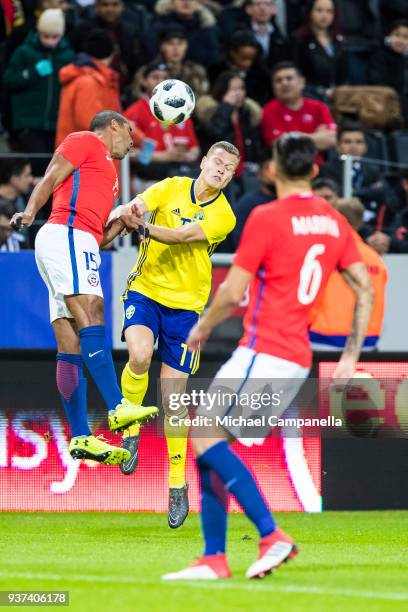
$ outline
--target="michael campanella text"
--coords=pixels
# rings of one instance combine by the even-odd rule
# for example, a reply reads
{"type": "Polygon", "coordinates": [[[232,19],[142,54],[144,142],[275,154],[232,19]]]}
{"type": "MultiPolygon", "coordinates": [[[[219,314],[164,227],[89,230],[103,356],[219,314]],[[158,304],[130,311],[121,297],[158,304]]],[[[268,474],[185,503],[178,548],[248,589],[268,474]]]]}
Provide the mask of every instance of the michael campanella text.
{"type": "Polygon", "coordinates": [[[175,415],[169,417],[169,422],[171,426],[183,426],[208,427],[213,425],[238,428],[243,427],[294,427],[299,429],[303,427],[343,427],[343,420],[330,415],[326,418],[309,418],[279,417],[275,415],[268,416],[264,415],[256,417],[232,416],[233,415],[209,417],[211,416],[198,415],[192,418],[187,418],[181,419],[175,415]]]}

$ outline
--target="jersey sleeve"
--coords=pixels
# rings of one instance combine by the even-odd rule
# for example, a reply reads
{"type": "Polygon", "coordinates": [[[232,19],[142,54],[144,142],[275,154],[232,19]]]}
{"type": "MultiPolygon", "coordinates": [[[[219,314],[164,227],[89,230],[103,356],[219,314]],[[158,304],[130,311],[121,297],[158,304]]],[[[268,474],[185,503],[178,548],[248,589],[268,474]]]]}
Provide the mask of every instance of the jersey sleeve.
{"type": "Polygon", "coordinates": [[[356,241],[352,234],[350,227],[345,223],[340,230],[346,234],[343,248],[341,252],[337,263],[337,267],[339,271],[345,270],[346,269],[353,264],[362,261],[361,255],[357,247],[356,241]]]}
{"type": "Polygon", "coordinates": [[[167,178],[154,184],[142,193],[138,195],[146,204],[148,211],[150,212],[164,206],[170,199],[172,195],[173,182],[171,178],[167,178]]]}
{"type": "Polygon", "coordinates": [[[238,266],[255,275],[261,267],[267,251],[267,243],[268,235],[265,226],[262,222],[262,211],[254,209],[249,216],[244,228],[238,248],[233,259],[233,263],[238,266]]]}
{"type": "Polygon", "coordinates": [[[334,131],[338,128],[327,105],[323,103],[321,103],[320,108],[320,119],[321,125],[325,126],[329,129],[334,131]]]}
{"type": "Polygon", "coordinates": [[[95,143],[94,138],[83,132],[78,132],[68,135],[58,147],[56,151],[76,169],[80,167],[86,160],[92,152],[95,143]]]}
{"type": "Polygon", "coordinates": [[[228,206],[220,210],[215,209],[211,214],[206,215],[204,219],[198,221],[210,245],[222,242],[234,228],[236,223],[236,219],[230,207],[228,206]]]}

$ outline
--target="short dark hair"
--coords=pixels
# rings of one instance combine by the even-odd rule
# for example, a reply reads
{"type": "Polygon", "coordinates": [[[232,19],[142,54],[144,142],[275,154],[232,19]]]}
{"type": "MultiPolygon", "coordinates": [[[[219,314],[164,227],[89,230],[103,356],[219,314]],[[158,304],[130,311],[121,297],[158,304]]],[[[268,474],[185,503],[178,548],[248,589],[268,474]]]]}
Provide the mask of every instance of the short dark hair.
{"type": "Polygon", "coordinates": [[[258,49],[260,48],[258,43],[253,33],[249,30],[238,30],[232,34],[228,40],[227,45],[228,50],[236,50],[242,47],[252,47],[258,49]]]}
{"type": "Polygon", "coordinates": [[[357,121],[350,120],[342,121],[338,127],[337,134],[337,141],[340,141],[343,134],[349,132],[358,132],[362,133],[366,142],[367,142],[367,133],[365,128],[362,124],[357,121]]]}
{"type": "Polygon", "coordinates": [[[271,74],[272,79],[275,77],[276,73],[282,70],[292,69],[295,70],[298,75],[298,76],[302,77],[303,75],[300,69],[294,62],[290,61],[282,61],[277,63],[272,67],[271,74]]]}
{"type": "Polygon", "coordinates": [[[400,20],[393,21],[390,25],[388,29],[388,35],[390,34],[396,29],[400,27],[403,27],[408,28],[408,20],[406,19],[398,19],[400,20]]]}
{"type": "Polygon", "coordinates": [[[325,188],[329,188],[330,189],[339,196],[340,194],[340,187],[336,181],[330,178],[318,177],[312,181],[312,191],[317,190],[325,188]]]}
{"type": "Polygon", "coordinates": [[[30,160],[25,157],[13,157],[9,158],[0,158],[0,184],[5,184],[9,183],[12,177],[21,175],[27,165],[30,165],[30,160]]]}
{"type": "Polygon", "coordinates": [[[245,82],[245,78],[243,73],[237,70],[225,70],[219,74],[215,81],[211,90],[211,95],[216,101],[221,102],[224,96],[227,92],[231,81],[234,78],[239,78],[245,82]]]}
{"type": "Polygon", "coordinates": [[[296,132],[289,132],[279,137],[274,144],[274,159],[277,165],[278,171],[280,170],[287,177],[293,179],[310,177],[317,153],[317,149],[315,144],[309,136],[296,132]]]}
{"type": "Polygon", "coordinates": [[[100,112],[95,115],[91,121],[90,125],[89,130],[93,132],[97,130],[102,130],[107,128],[111,123],[114,119],[120,126],[122,126],[129,121],[126,118],[118,112],[110,110],[106,110],[100,112]]]}

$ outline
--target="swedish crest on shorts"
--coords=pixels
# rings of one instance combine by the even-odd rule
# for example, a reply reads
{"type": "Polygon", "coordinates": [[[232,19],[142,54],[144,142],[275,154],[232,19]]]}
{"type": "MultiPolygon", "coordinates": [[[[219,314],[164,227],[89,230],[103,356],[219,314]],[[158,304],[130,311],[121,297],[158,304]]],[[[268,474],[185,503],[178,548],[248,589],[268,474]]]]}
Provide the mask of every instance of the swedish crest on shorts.
{"type": "Polygon", "coordinates": [[[129,305],[131,306],[128,306],[125,312],[126,319],[130,320],[133,316],[135,312],[135,308],[133,305],[129,305]]]}

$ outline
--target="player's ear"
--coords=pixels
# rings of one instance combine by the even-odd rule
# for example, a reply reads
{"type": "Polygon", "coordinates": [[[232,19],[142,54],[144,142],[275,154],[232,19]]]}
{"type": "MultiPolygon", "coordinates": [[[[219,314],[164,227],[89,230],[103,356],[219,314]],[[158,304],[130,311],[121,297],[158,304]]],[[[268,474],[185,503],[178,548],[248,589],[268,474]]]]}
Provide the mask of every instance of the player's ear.
{"type": "Polygon", "coordinates": [[[205,163],[207,159],[207,158],[208,157],[204,156],[201,161],[200,164],[200,169],[202,170],[204,169],[205,163]]]}
{"type": "Polygon", "coordinates": [[[272,160],[268,163],[267,172],[272,182],[275,182],[276,176],[276,165],[274,161],[272,160]]]}
{"type": "Polygon", "coordinates": [[[317,163],[313,164],[312,173],[312,179],[316,178],[319,175],[320,169],[317,163]]]}

